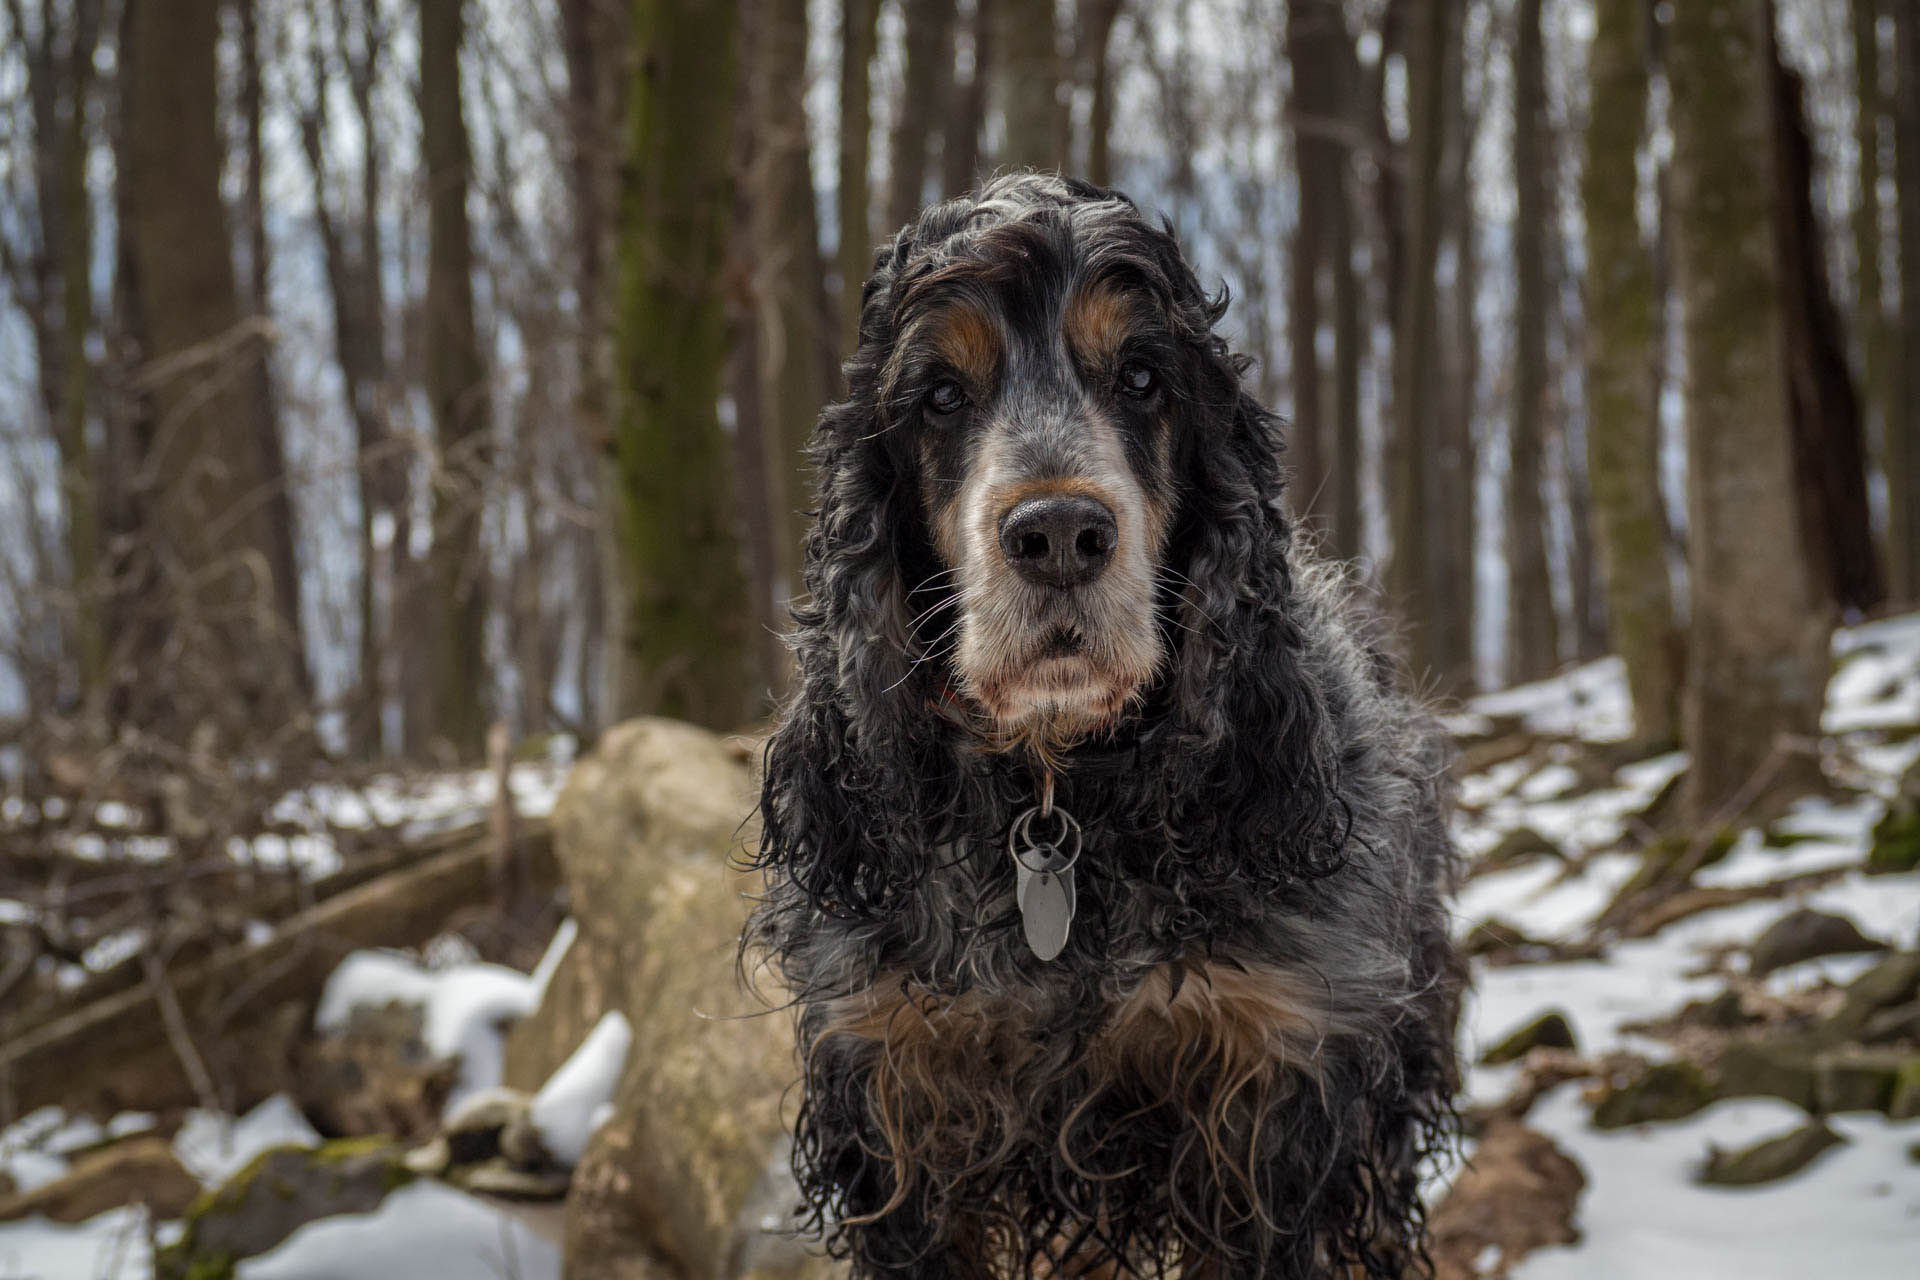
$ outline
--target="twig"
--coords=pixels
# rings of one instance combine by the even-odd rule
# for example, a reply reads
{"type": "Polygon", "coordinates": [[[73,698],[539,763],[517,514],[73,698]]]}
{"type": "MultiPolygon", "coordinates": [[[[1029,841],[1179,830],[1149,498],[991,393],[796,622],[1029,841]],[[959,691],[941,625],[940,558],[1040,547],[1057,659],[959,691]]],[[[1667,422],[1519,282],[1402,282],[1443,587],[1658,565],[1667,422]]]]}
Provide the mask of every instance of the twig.
{"type": "Polygon", "coordinates": [[[176,993],[158,956],[149,948],[143,952],[143,965],[170,1044],[203,1107],[216,1113],[221,1110],[218,1094],[204,1060],[194,1044],[176,993]]]}

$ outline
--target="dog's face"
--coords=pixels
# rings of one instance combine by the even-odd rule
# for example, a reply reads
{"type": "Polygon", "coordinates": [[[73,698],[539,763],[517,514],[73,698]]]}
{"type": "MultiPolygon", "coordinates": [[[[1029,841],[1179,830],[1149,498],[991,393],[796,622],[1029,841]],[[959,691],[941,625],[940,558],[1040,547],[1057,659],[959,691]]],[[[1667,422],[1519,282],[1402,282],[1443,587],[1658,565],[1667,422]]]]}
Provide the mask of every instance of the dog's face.
{"type": "Polygon", "coordinates": [[[991,224],[946,243],[938,262],[906,289],[882,391],[905,429],[930,543],[939,564],[926,613],[938,616],[953,683],[983,713],[990,737],[1052,751],[1112,725],[1147,686],[1166,657],[1155,597],[1173,578],[1164,561],[1176,496],[1174,449],[1181,355],[1154,279],[1144,223],[1118,206],[1047,221],[991,224]]]}

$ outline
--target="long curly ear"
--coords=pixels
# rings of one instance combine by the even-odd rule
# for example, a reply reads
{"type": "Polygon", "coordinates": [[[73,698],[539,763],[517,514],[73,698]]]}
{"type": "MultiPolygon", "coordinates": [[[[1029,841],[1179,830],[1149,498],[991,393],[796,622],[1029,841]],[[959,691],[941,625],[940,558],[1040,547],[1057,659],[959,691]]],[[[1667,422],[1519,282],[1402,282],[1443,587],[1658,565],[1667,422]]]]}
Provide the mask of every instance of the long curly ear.
{"type": "Polygon", "coordinates": [[[893,344],[893,298],[905,267],[925,237],[940,234],[958,211],[940,205],[880,252],[864,292],[859,348],[847,364],[849,398],[823,411],[811,446],[818,479],[818,514],[805,542],[804,575],[810,599],[794,607],[799,678],[794,700],[768,746],[762,805],[764,828],[760,864],[783,871],[814,909],[870,915],[918,870],[887,851],[926,846],[923,836],[951,802],[929,793],[948,771],[935,767],[925,722],[934,664],[913,664],[914,636],[908,605],[909,559],[926,537],[917,527],[919,504],[912,468],[891,450],[897,433],[881,394],[881,369],[893,344]]]}
{"type": "Polygon", "coordinates": [[[1337,793],[1337,760],[1319,687],[1304,671],[1304,635],[1289,557],[1291,535],[1281,503],[1282,484],[1276,419],[1243,389],[1244,362],[1210,332],[1224,305],[1224,297],[1204,305],[1207,337],[1195,346],[1191,411],[1204,419],[1183,432],[1194,444],[1183,463],[1188,485],[1175,550],[1190,585],[1181,605],[1178,652],[1169,687],[1175,741],[1203,782],[1172,793],[1177,825],[1196,855],[1220,861],[1222,871],[1271,870],[1277,880],[1326,875],[1341,863],[1348,822],[1337,793]],[[1208,811],[1181,794],[1207,796],[1208,811]]]}

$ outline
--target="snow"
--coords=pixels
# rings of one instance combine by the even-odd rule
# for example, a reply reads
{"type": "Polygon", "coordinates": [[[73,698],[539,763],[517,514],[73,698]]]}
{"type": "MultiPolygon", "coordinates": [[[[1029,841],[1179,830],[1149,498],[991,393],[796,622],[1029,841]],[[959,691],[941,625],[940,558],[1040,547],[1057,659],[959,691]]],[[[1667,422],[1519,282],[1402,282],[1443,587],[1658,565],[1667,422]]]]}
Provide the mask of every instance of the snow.
{"type": "Polygon", "coordinates": [[[1802,1280],[1827,1274],[1852,1280],[1897,1280],[1914,1275],[1920,1248],[1920,1183],[1904,1152],[1915,1132],[1870,1115],[1841,1115],[1829,1121],[1848,1140],[1794,1176],[1756,1188],[1695,1187],[1688,1179],[1711,1145],[1738,1148],[1790,1130],[1806,1120],[1797,1107],[1767,1099],[1719,1103],[1687,1121],[1602,1133],[1589,1130],[1576,1084],[1557,1088],[1536,1105],[1529,1122],[1562,1144],[1582,1165],[1589,1179],[1578,1210],[1579,1244],[1546,1249],[1528,1257],[1512,1272],[1513,1280],[1616,1280],[1621,1277],[1684,1277],[1688,1280],[1802,1280]]]}
{"type": "Polygon", "coordinates": [[[316,1147],[322,1139],[289,1097],[281,1093],[265,1100],[241,1118],[197,1109],[190,1111],[174,1138],[174,1151],[186,1168],[209,1187],[218,1186],[266,1150],[285,1146],[316,1147]]]}
{"type": "Polygon", "coordinates": [[[541,993],[531,976],[497,964],[475,963],[434,971],[405,955],[380,950],[350,953],[327,981],[315,1017],[315,1026],[322,1031],[341,1029],[356,1006],[380,1007],[394,1001],[421,1005],[424,1014],[422,1036],[429,1053],[442,1057],[460,1055],[460,1075],[447,1105],[451,1108],[473,1091],[499,1085],[505,1056],[500,1027],[529,1014],[537,1007],[541,993]]]}
{"type": "Polygon", "coordinates": [[[632,1029],[625,1015],[615,1010],[604,1015],[573,1054],[558,1068],[531,1101],[530,1116],[548,1153],[568,1168],[578,1165],[591,1135],[611,1114],[613,1097],[624,1069],[632,1038],[632,1029]]]}
{"type": "Polygon", "coordinates": [[[389,1195],[374,1213],[327,1218],[303,1227],[272,1252],[239,1263],[236,1280],[482,1280],[491,1276],[516,1280],[558,1280],[561,1273],[559,1248],[505,1210],[438,1183],[416,1182],[389,1195]]]}
{"type": "MultiPolygon", "coordinates": [[[[1578,1083],[1559,1087],[1536,1104],[1527,1121],[1557,1141],[1589,1179],[1575,1216],[1581,1242],[1534,1253],[1513,1271],[1514,1280],[1613,1280],[1628,1276],[1723,1280],[1797,1280],[1828,1273],[1860,1280],[1913,1276],[1920,1253],[1920,1180],[1907,1154],[1920,1129],[1871,1114],[1835,1116],[1831,1124],[1849,1140],[1791,1178],[1753,1189],[1706,1188],[1689,1180],[1711,1145],[1739,1147],[1785,1132],[1806,1119],[1795,1107],[1765,1099],[1721,1103],[1686,1121],[1604,1133],[1591,1128],[1578,1083]]],[[[1909,947],[1920,941],[1920,875],[1865,877],[1857,868],[1901,772],[1920,756],[1920,739],[1874,741],[1880,731],[1920,725],[1920,614],[1839,632],[1826,716],[1848,784],[1867,793],[1849,799],[1802,801],[1773,827],[1795,842],[1770,846],[1756,829],[1742,831],[1725,857],[1695,876],[1703,886],[1745,887],[1810,872],[1836,871],[1832,880],[1786,897],[1752,901],[1679,920],[1651,938],[1612,942],[1603,959],[1478,969],[1464,1012],[1462,1051],[1468,1061],[1550,1007],[1565,1012],[1584,1051],[1630,1049],[1657,1059],[1671,1054],[1667,1046],[1625,1029],[1725,989],[1707,962],[1712,954],[1748,944],[1779,917],[1803,907],[1846,915],[1869,937],[1909,947]]],[[[1678,753],[1620,769],[1612,786],[1572,797],[1558,761],[1513,760],[1464,781],[1457,834],[1469,854],[1491,849],[1506,832],[1526,825],[1569,847],[1574,866],[1547,857],[1471,880],[1455,903],[1458,930],[1497,915],[1533,937],[1579,940],[1637,862],[1632,854],[1607,852],[1630,817],[1685,765],[1678,753]]],[[[1472,716],[1520,715],[1534,731],[1603,741],[1626,736],[1611,716],[1625,707],[1623,671],[1610,661],[1472,702],[1472,716]]],[[[1764,980],[1775,994],[1847,982],[1875,963],[1875,955],[1823,957],[1779,970],[1764,980]]],[[[1518,1068],[1469,1066],[1466,1093],[1478,1102],[1498,1099],[1512,1087],[1518,1068]]]]}
{"type": "Polygon", "coordinates": [[[20,1221],[0,1223],[0,1276],[8,1280],[150,1280],[153,1273],[153,1252],[148,1239],[148,1214],[141,1207],[111,1210],[77,1225],[58,1224],[38,1216],[20,1221]]]}

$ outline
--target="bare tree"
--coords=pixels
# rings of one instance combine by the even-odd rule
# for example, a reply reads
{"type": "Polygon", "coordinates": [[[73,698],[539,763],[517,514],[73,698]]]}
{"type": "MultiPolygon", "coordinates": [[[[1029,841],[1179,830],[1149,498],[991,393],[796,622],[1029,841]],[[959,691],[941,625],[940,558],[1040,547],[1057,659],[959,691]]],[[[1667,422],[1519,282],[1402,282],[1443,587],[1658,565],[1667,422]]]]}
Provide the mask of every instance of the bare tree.
{"type": "Polygon", "coordinates": [[[1673,7],[1667,50],[1674,143],[1674,217],[1677,275],[1686,341],[1692,618],[1684,734],[1693,758],[1686,788],[1687,810],[1702,829],[1767,766],[1782,734],[1816,733],[1825,682],[1829,616],[1810,587],[1795,516],[1788,414],[1779,369],[1782,317],[1771,217],[1771,134],[1766,53],[1770,7],[1764,0],[1716,0],[1673,7]]]}

